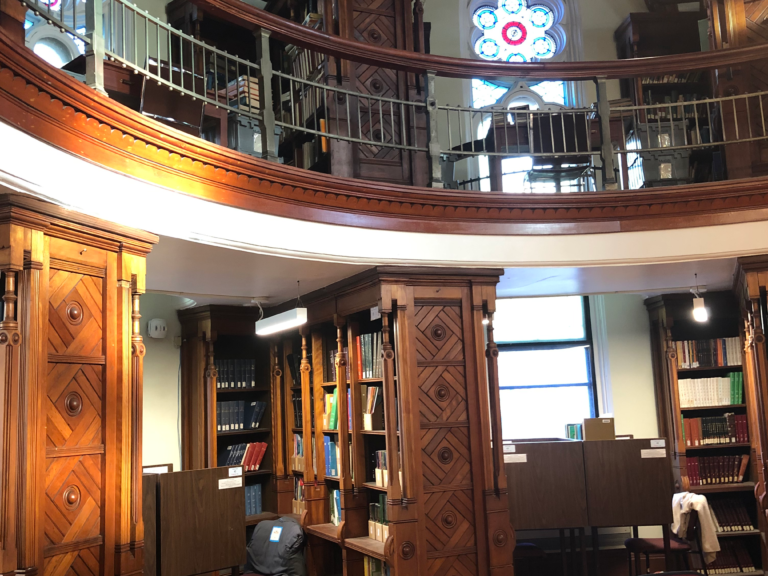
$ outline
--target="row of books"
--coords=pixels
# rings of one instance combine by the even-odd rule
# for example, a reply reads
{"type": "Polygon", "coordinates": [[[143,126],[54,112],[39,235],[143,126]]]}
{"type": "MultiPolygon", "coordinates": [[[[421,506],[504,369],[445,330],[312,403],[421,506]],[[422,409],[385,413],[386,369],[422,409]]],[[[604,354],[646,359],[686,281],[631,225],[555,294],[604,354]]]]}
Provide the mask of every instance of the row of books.
{"type": "Polygon", "coordinates": [[[742,362],[740,338],[736,337],[705,340],[689,341],[675,341],[678,369],[685,369],[707,367],[741,366],[742,362]]]}
{"type": "Polygon", "coordinates": [[[302,434],[293,434],[293,450],[291,458],[291,469],[304,472],[304,440],[302,434]]]}
{"type": "Polygon", "coordinates": [[[263,513],[262,504],[262,484],[255,484],[253,485],[245,485],[246,516],[250,516],[263,513]]]}
{"type": "Polygon", "coordinates": [[[684,439],[686,447],[695,447],[733,443],[749,443],[749,438],[746,415],[738,415],[731,413],[727,413],[721,416],[694,418],[684,418],[684,439]]]}
{"type": "Polygon", "coordinates": [[[743,500],[735,498],[727,498],[723,499],[713,499],[709,502],[713,520],[718,532],[727,532],[750,531],[755,529],[754,525],[748,513],[743,500]]]}
{"type": "Polygon", "coordinates": [[[268,446],[266,442],[256,442],[252,443],[242,443],[229,446],[224,450],[219,453],[217,465],[220,467],[231,466],[243,466],[245,472],[258,470],[265,456],[268,446]]]}
{"type": "Polygon", "coordinates": [[[329,501],[330,519],[332,524],[336,526],[340,525],[341,521],[340,491],[335,489],[329,491],[329,501]]]}
{"type": "Polygon", "coordinates": [[[374,333],[362,334],[356,338],[358,373],[358,378],[363,379],[383,378],[383,369],[381,360],[382,354],[382,335],[379,331],[374,333]]]}
{"type": "Polygon", "coordinates": [[[304,483],[303,478],[294,477],[294,492],[292,502],[292,513],[297,514],[302,514],[306,508],[306,504],[304,500],[304,483]]]}
{"type": "MultiPolygon", "coordinates": [[[[292,401],[294,420],[294,427],[301,428],[303,427],[303,403],[301,393],[293,390],[292,397],[292,401]]],[[[314,429],[314,412],[310,407],[311,425],[314,429]]],[[[310,395],[310,400],[309,407],[313,406],[313,395],[310,395]]]]}
{"type": "Polygon", "coordinates": [[[690,408],[716,406],[737,405],[743,403],[743,374],[739,372],[732,372],[726,377],[720,377],[687,379],[678,379],[679,396],[681,408],[690,408]]]}
{"type": "Polygon", "coordinates": [[[224,359],[220,360],[215,360],[214,364],[218,375],[217,380],[217,389],[243,389],[256,387],[256,360],[250,359],[224,359]]]}
{"type": "Polygon", "coordinates": [[[361,385],[361,391],[363,403],[363,430],[384,430],[384,425],[383,411],[381,404],[381,390],[379,386],[369,386],[361,385]]]}
{"type": "Polygon", "coordinates": [[[688,457],[686,463],[686,471],[690,485],[694,486],[739,483],[743,482],[746,473],[749,455],[734,455],[703,457],[688,457]]]}
{"type": "Polygon", "coordinates": [[[325,476],[338,477],[340,474],[340,469],[341,461],[339,447],[337,441],[333,439],[328,435],[324,435],[325,467],[325,476]]]}
{"type": "Polygon", "coordinates": [[[570,439],[583,440],[583,424],[566,424],[565,433],[565,438],[570,439]]]}
{"type": "MultiPolygon", "coordinates": [[[[329,350],[329,369],[328,373],[329,377],[329,382],[337,382],[337,372],[336,359],[339,354],[338,350],[329,350]]],[[[346,381],[349,381],[349,375],[348,348],[346,347],[343,348],[342,357],[345,361],[346,369],[346,381]]]]}
{"type": "Polygon", "coordinates": [[[378,503],[373,503],[369,504],[369,510],[368,533],[369,538],[376,540],[380,542],[385,542],[389,535],[389,528],[388,524],[386,494],[380,494],[378,503]]]}
{"type": "Polygon", "coordinates": [[[389,487],[387,455],[386,450],[379,450],[374,452],[375,465],[374,472],[374,479],[376,486],[385,487],[389,487]]]}
{"type": "Polygon", "coordinates": [[[240,430],[249,430],[258,428],[266,410],[267,402],[259,401],[228,401],[224,402],[217,402],[216,406],[217,416],[217,432],[226,432],[240,430]]]}
{"type": "Polygon", "coordinates": [[[364,576],[390,576],[391,574],[390,567],[385,564],[379,559],[368,556],[364,556],[364,576]]]}
{"type": "Polygon", "coordinates": [[[336,430],[338,425],[338,412],[337,408],[338,398],[338,393],[336,388],[331,392],[326,392],[324,396],[324,400],[323,404],[324,408],[323,419],[323,429],[328,430],[336,430]]]}
{"type": "MultiPolygon", "coordinates": [[[[294,387],[298,387],[301,386],[300,372],[301,362],[301,357],[297,354],[288,354],[286,358],[294,387]]],[[[313,372],[310,368],[309,372],[310,386],[313,384],[313,372]]],[[[310,366],[312,365],[312,355],[308,354],[307,358],[310,366]]]]}
{"type": "Polygon", "coordinates": [[[699,82],[702,76],[702,72],[690,72],[688,73],[672,74],[648,77],[643,77],[641,81],[643,85],[657,84],[692,83],[699,82]]]}
{"type": "MultiPolygon", "coordinates": [[[[738,539],[727,538],[720,540],[720,549],[713,563],[707,565],[706,569],[708,574],[728,574],[751,573],[757,572],[749,552],[744,542],[738,539]]],[[[698,555],[693,554],[689,557],[693,558],[692,567],[693,569],[703,574],[703,569],[698,555]]]]}

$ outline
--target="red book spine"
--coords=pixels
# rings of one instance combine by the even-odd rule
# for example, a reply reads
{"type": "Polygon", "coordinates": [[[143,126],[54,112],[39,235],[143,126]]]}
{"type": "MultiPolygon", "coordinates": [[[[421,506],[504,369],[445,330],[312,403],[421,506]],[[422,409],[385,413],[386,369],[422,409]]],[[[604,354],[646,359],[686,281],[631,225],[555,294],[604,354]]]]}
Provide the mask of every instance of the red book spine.
{"type": "Polygon", "coordinates": [[[262,449],[259,454],[258,459],[256,462],[256,465],[255,470],[258,470],[262,462],[268,447],[267,443],[261,442],[263,443],[260,443],[262,447],[262,449]]]}
{"type": "Polygon", "coordinates": [[[361,340],[360,336],[356,336],[356,349],[357,361],[358,375],[358,379],[363,379],[362,359],[361,340]]]}

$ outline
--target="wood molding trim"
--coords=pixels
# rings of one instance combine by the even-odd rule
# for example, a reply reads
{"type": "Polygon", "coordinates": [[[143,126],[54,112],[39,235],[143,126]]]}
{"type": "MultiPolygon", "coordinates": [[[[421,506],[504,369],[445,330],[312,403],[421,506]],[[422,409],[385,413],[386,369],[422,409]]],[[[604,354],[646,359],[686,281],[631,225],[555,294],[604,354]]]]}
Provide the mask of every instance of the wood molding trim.
{"type": "MultiPolygon", "coordinates": [[[[27,48],[15,44],[0,30],[0,119],[58,148],[112,170],[201,199],[259,213],[314,222],[388,230],[435,233],[498,235],[588,234],[683,228],[768,220],[768,177],[647,190],[564,195],[518,195],[494,193],[481,194],[392,185],[331,176],[266,162],[178,132],[118,104],[42,61],[27,48]]],[[[157,237],[108,224],[95,218],[83,217],[82,225],[103,230],[102,240],[111,250],[122,233],[123,251],[145,255],[157,237]],[[132,238],[126,246],[125,234],[132,238]]],[[[75,239],[82,233],[76,223],[30,216],[28,224],[49,234],[75,239]]],[[[52,216],[63,209],[31,199],[27,201],[47,206],[52,216]]],[[[17,219],[32,213],[18,209],[17,219]]],[[[0,221],[4,220],[4,210],[0,206],[0,221]]]]}

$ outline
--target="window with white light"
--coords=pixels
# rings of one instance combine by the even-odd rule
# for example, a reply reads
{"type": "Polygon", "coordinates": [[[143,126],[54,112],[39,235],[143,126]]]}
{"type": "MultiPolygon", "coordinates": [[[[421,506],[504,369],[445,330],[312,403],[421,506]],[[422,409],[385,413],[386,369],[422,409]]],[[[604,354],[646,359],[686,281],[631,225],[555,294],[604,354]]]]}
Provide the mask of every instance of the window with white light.
{"type": "Polygon", "coordinates": [[[498,357],[502,434],[504,439],[564,438],[567,424],[573,424],[596,415],[596,397],[588,300],[580,296],[544,298],[499,299],[494,317],[494,337],[500,352],[498,357]]]}
{"type": "Polygon", "coordinates": [[[53,66],[60,68],[70,61],[69,52],[63,44],[56,40],[51,38],[43,38],[35,43],[33,50],[38,56],[53,66]]]}

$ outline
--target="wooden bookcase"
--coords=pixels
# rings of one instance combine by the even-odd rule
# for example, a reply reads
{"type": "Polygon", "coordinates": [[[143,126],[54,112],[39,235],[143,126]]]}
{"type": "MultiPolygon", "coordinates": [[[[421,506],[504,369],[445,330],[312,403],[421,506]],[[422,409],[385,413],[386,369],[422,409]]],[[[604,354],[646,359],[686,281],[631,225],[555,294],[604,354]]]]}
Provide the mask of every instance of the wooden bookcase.
{"type": "MultiPolygon", "coordinates": [[[[492,326],[481,322],[495,310],[495,287],[500,271],[377,268],[302,298],[308,307],[309,323],[298,331],[283,334],[278,345],[281,366],[274,381],[286,399],[299,394],[303,415],[297,423],[292,401],[284,402],[284,414],[287,462],[293,463],[293,434],[299,434],[304,442],[304,462],[287,470],[288,475],[302,480],[304,499],[299,505],[281,499],[278,511],[298,510],[308,539],[306,553],[309,575],[364,576],[367,557],[386,564],[393,575],[449,573],[454,563],[510,570],[514,540],[509,522],[506,482],[502,461],[496,370],[492,326]],[[372,333],[381,335],[380,356],[364,355],[367,362],[380,361],[380,372],[372,378],[359,378],[357,337],[372,333]],[[369,537],[369,505],[381,503],[386,510],[388,533],[379,539],[369,537]],[[378,387],[381,410],[366,431],[363,387],[378,387]],[[324,427],[325,396],[337,391],[339,421],[334,429],[324,427]],[[378,451],[386,451],[388,478],[386,486],[377,485],[374,458],[378,451]],[[327,473],[326,436],[339,444],[336,475],[327,473]],[[338,524],[332,522],[330,495],[339,491],[340,515],[338,524]],[[492,430],[497,439],[498,455],[491,449],[492,430]]],[[[266,313],[281,312],[282,306],[266,313]]]]}
{"type": "Polygon", "coordinates": [[[245,487],[260,483],[262,494],[262,514],[246,516],[246,525],[250,528],[262,520],[278,518],[278,465],[282,460],[282,442],[274,432],[281,429],[280,420],[282,410],[277,410],[273,393],[272,358],[274,353],[269,342],[255,336],[255,323],[259,315],[258,309],[230,306],[211,305],[182,310],[178,314],[182,327],[182,465],[184,470],[217,467],[221,455],[227,447],[243,443],[267,442],[267,449],[258,471],[244,471],[245,487]],[[266,408],[257,429],[217,431],[217,403],[229,401],[266,402],[266,408]],[[252,380],[256,385],[222,389],[217,368],[226,360],[252,361],[256,367],[252,380]]]}
{"type": "MultiPolygon", "coordinates": [[[[754,398],[745,377],[743,384],[743,403],[723,403],[704,406],[698,401],[698,407],[683,406],[681,393],[690,379],[728,377],[732,373],[739,375],[744,373],[744,349],[742,317],[737,299],[733,292],[704,292],[705,303],[709,311],[709,320],[705,323],[698,323],[692,318],[693,294],[668,294],[645,300],[650,314],[653,363],[659,414],[660,436],[671,438],[676,491],[687,491],[706,495],[710,505],[718,506],[728,500],[745,507],[755,530],[725,532],[723,540],[737,540],[736,546],[744,545],[762,575],[763,557],[761,530],[763,523],[758,512],[754,495],[759,462],[754,449],[754,440],[759,434],[756,422],[752,417],[754,398]],[[722,416],[728,413],[747,417],[749,442],[731,442],[691,446],[686,444],[685,420],[690,419],[722,416]],[[736,337],[741,360],[738,365],[721,366],[679,367],[678,357],[680,348],[677,343],[684,341],[705,341],[736,337]],[[723,469],[725,457],[749,455],[749,464],[742,482],[708,483],[697,485],[694,480],[696,459],[715,458],[722,460],[708,460],[723,469]]],[[[700,468],[699,476],[704,478],[705,474],[700,468]]]]}

